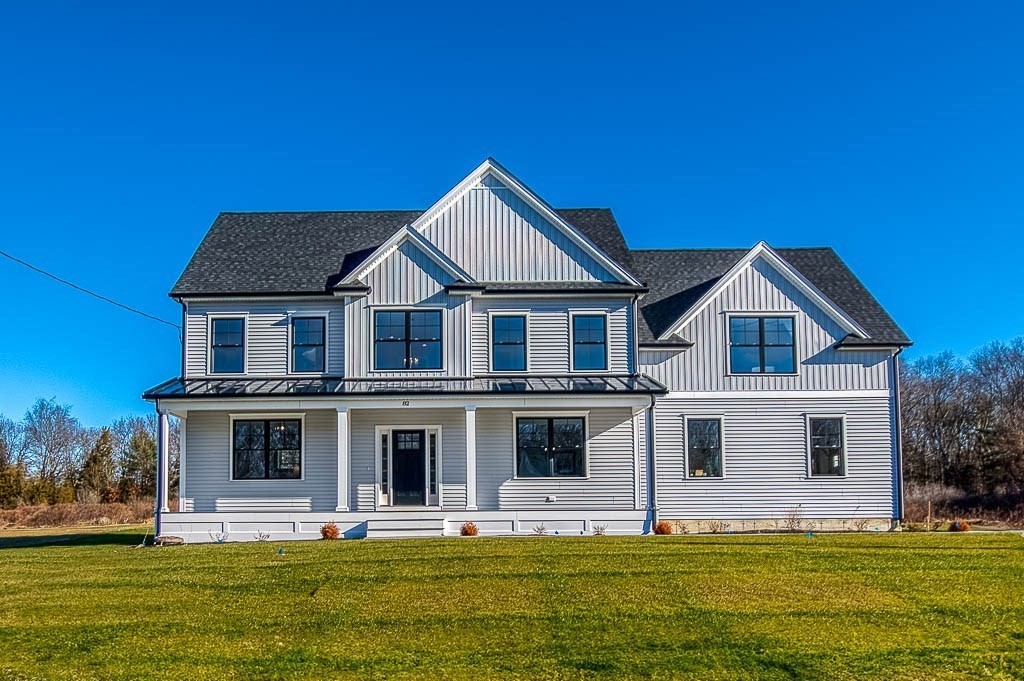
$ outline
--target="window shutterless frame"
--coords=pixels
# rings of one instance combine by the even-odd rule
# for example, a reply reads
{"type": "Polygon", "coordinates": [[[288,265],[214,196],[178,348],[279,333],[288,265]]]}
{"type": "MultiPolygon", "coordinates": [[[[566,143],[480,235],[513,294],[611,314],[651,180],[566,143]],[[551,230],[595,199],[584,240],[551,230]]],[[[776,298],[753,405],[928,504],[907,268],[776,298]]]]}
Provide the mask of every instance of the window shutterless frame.
{"type": "Polygon", "coordinates": [[[683,417],[684,478],[694,480],[720,480],[726,477],[724,425],[724,418],[722,414],[694,414],[683,417]],[[701,422],[716,422],[718,430],[718,457],[719,473],[715,475],[691,475],[691,435],[701,422]]]}
{"type": "Polygon", "coordinates": [[[305,413],[282,412],[280,413],[235,413],[229,414],[228,444],[227,451],[228,481],[240,483],[273,484],[302,482],[305,478],[306,467],[305,462],[306,442],[305,413]],[[235,452],[235,421],[293,421],[299,421],[300,469],[300,475],[296,478],[234,478],[235,452]]]}
{"type": "Polygon", "coordinates": [[[414,308],[370,307],[372,342],[372,371],[379,372],[404,371],[444,371],[444,319],[443,310],[439,308],[414,308]],[[415,361],[414,350],[417,344],[437,343],[438,356],[436,365],[422,366],[415,361]],[[402,366],[385,367],[381,365],[381,346],[388,347],[396,359],[402,358],[402,366]],[[433,325],[427,319],[436,318],[437,335],[427,334],[423,331],[433,325]],[[414,320],[414,315],[425,315],[425,318],[414,320]],[[389,334],[382,338],[383,333],[389,334]]]}
{"type": "MultiPolygon", "coordinates": [[[[513,435],[512,452],[513,478],[524,480],[580,480],[589,478],[589,411],[543,411],[537,412],[517,411],[512,413],[512,431],[513,435]],[[519,421],[523,419],[535,419],[544,421],[566,419],[582,419],[582,475],[573,475],[519,476],[519,454],[520,444],[519,421]]],[[[553,434],[549,423],[548,430],[549,445],[553,434]]]]}
{"type": "Polygon", "coordinates": [[[329,373],[329,312],[297,312],[289,315],[288,324],[288,366],[290,374],[313,375],[321,375],[329,373]],[[309,371],[296,370],[295,354],[298,348],[306,348],[313,349],[320,346],[322,358],[321,369],[309,371]],[[310,336],[309,329],[304,329],[305,333],[296,335],[296,321],[301,325],[308,320],[320,320],[322,324],[322,332],[319,339],[310,336]]]}
{"type": "Polygon", "coordinates": [[[222,375],[237,376],[246,374],[248,369],[248,313],[207,313],[207,375],[222,375]],[[242,371],[217,371],[215,356],[218,348],[241,348],[242,371]],[[241,344],[232,343],[225,343],[223,338],[219,339],[215,336],[221,321],[241,321],[241,344]]]}
{"type": "Polygon", "coordinates": [[[523,373],[530,371],[529,345],[529,312],[516,310],[491,310],[488,314],[488,370],[494,373],[523,373]],[[496,347],[506,348],[514,352],[514,348],[522,348],[522,369],[500,369],[495,367],[496,347]],[[505,337],[495,331],[497,321],[509,319],[522,319],[522,338],[521,342],[505,337]]]}
{"type": "Polygon", "coordinates": [[[806,474],[808,479],[820,480],[843,479],[847,476],[849,467],[848,454],[846,414],[828,414],[808,413],[805,418],[806,440],[806,474]],[[839,420],[840,432],[839,440],[841,461],[841,472],[837,474],[814,474],[813,469],[813,455],[815,447],[813,430],[814,422],[820,420],[839,420]]]}
{"type": "Polygon", "coordinates": [[[610,363],[609,314],[604,310],[593,311],[587,310],[571,310],[569,314],[569,364],[571,373],[603,373],[609,371],[610,363]],[[603,345],[603,368],[578,368],[576,351],[577,347],[595,349],[603,345]],[[576,318],[601,318],[603,322],[603,341],[593,340],[593,333],[589,331],[577,338],[576,327],[576,318]]]}
{"type": "MultiPolygon", "coordinates": [[[[794,376],[799,374],[798,347],[798,316],[791,312],[771,312],[753,311],[751,312],[730,312],[725,315],[725,351],[727,359],[728,375],[741,376],[794,376]],[[792,340],[792,344],[767,343],[765,338],[772,333],[766,333],[766,320],[779,320],[790,319],[792,340]],[[765,371],[766,363],[766,349],[780,349],[789,348],[793,370],[788,372],[765,371]],[[740,371],[734,366],[733,355],[733,348],[747,349],[756,353],[760,371],[740,371]],[[733,333],[733,321],[739,319],[756,321],[756,341],[741,338],[742,342],[734,342],[733,333]]],[[[748,332],[753,335],[755,331],[752,325],[748,332]]]]}

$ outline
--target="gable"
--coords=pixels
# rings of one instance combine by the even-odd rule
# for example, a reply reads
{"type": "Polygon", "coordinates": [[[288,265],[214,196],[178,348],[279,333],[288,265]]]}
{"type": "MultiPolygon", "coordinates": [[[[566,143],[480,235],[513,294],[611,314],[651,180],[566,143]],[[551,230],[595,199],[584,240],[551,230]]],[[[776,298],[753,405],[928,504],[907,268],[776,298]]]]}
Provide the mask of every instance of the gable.
{"type": "Polygon", "coordinates": [[[571,226],[523,188],[499,177],[496,169],[486,162],[483,170],[472,175],[412,225],[420,233],[478,281],[627,281],[632,278],[571,226]]]}
{"type": "Polygon", "coordinates": [[[371,288],[370,302],[374,304],[410,304],[435,302],[448,297],[443,288],[456,280],[453,274],[413,242],[406,240],[401,243],[363,276],[362,281],[371,288]]]}

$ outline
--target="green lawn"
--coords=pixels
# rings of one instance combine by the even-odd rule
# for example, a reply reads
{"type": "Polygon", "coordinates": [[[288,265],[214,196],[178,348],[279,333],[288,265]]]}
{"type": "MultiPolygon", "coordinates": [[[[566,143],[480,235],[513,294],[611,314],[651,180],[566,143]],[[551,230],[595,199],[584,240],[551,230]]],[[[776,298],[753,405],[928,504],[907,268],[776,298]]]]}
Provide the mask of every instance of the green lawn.
{"type": "Polygon", "coordinates": [[[63,543],[0,533],[0,678],[190,679],[359,678],[882,678],[1024,678],[1024,538],[1017,534],[969,535],[880,534],[874,535],[530,538],[264,543],[135,549],[140,530],[86,533],[63,543]]]}

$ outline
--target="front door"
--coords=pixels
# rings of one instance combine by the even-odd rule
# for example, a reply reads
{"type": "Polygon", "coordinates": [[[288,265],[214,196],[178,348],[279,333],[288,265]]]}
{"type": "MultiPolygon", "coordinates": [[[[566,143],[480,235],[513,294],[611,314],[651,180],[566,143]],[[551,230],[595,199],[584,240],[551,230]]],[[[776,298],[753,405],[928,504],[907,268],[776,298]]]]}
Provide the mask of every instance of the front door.
{"type": "Polygon", "coordinates": [[[393,477],[392,489],[394,505],[426,505],[425,491],[426,483],[425,431],[420,430],[396,431],[393,432],[394,448],[392,455],[393,477]]]}

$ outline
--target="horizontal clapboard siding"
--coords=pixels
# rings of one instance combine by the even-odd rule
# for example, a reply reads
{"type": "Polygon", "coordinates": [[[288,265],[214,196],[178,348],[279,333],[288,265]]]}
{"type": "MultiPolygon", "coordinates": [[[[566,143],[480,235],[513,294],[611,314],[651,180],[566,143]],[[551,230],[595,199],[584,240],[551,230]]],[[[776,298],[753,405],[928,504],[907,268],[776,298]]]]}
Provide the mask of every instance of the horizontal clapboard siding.
{"type": "Polygon", "coordinates": [[[588,421],[589,435],[587,447],[589,479],[514,479],[515,443],[513,410],[505,409],[479,409],[477,419],[477,462],[478,504],[481,510],[618,508],[633,509],[633,434],[631,410],[615,408],[590,409],[588,421]],[[545,502],[549,495],[557,496],[556,502],[545,502]]]}
{"type": "Polygon", "coordinates": [[[828,315],[766,262],[758,258],[679,334],[695,344],[683,352],[645,351],[640,352],[640,370],[675,391],[848,390],[885,389],[889,387],[889,369],[887,352],[841,351],[831,347],[847,333],[828,315]],[[727,313],[793,312],[795,317],[799,371],[797,376],[728,376],[728,346],[727,313]]]}
{"type": "Polygon", "coordinates": [[[615,277],[561,230],[553,225],[510,189],[491,176],[486,176],[479,187],[471,189],[443,210],[421,230],[424,235],[478,281],[616,281],[615,277]]]}
{"type": "Polygon", "coordinates": [[[186,376],[201,377],[207,375],[210,340],[208,336],[210,315],[237,315],[246,317],[246,337],[247,373],[251,375],[286,376],[289,370],[289,315],[301,316],[308,313],[328,312],[327,345],[327,374],[342,375],[344,371],[345,344],[344,309],[339,300],[281,302],[189,303],[186,318],[187,331],[186,376]]]}
{"type": "Polygon", "coordinates": [[[423,408],[399,410],[351,410],[351,450],[352,464],[351,495],[356,511],[374,510],[376,489],[376,469],[379,450],[375,438],[375,426],[441,426],[442,483],[444,494],[443,502],[445,508],[465,508],[466,502],[465,482],[466,478],[465,409],[441,409],[423,408]]]}
{"type": "Polygon", "coordinates": [[[703,399],[662,399],[656,404],[656,448],[657,502],[663,516],[695,519],[712,518],[760,518],[783,517],[795,507],[807,518],[891,517],[894,511],[892,438],[890,401],[885,397],[782,399],[745,396],[739,398],[703,399]],[[808,478],[807,472],[807,450],[806,415],[846,415],[847,475],[843,479],[808,478]],[[683,416],[687,416],[722,415],[725,479],[685,479],[683,416]]]}
{"type": "Polygon", "coordinates": [[[332,410],[305,411],[304,445],[305,454],[302,480],[230,481],[230,417],[227,411],[198,411],[190,413],[187,420],[186,439],[185,489],[195,511],[204,512],[220,510],[253,511],[281,510],[285,506],[308,504],[309,508],[295,510],[332,511],[337,507],[337,440],[337,412],[332,410]]]}
{"type": "Polygon", "coordinates": [[[571,311],[588,312],[600,311],[608,314],[609,368],[612,373],[629,373],[631,369],[631,347],[632,305],[626,300],[547,300],[531,299],[493,300],[475,299],[472,319],[472,365],[475,374],[488,373],[490,365],[490,311],[519,310],[527,312],[529,334],[527,346],[530,374],[564,374],[570,371],[570,345],[569,320],[571,311]]]}
{"type": "Polygon", "coordinates": [[[364,282],[372,288],[369,296],[350,298],[344,309],[350,344],[347,362],[349,377],[436,376],[467,376],[466,320],[467,298],[459,296],[448,296],[443,287],[454,280],[452,275],[408,240],[364,277],[364,282]],[[403,306],[442,309],[442,335],[443,369],[436,371],[373,371],[373,310],[379,306],[403,306]]]}

